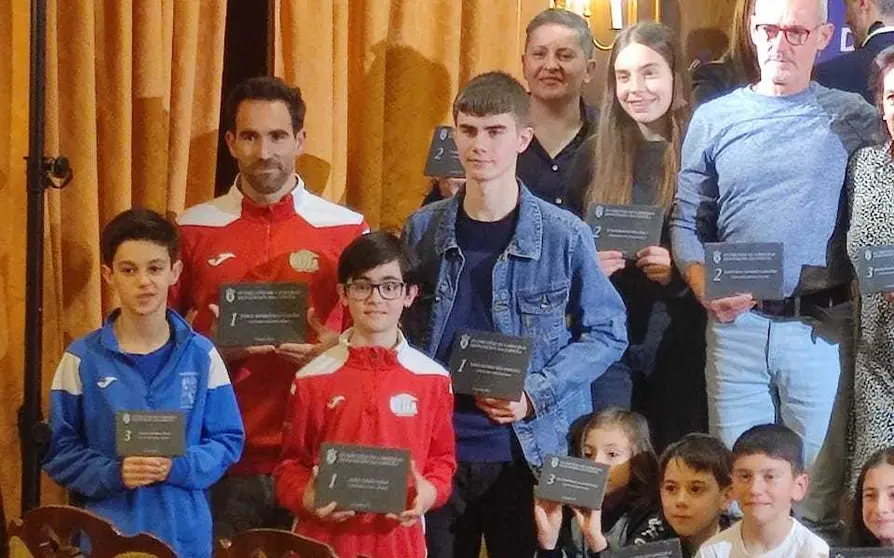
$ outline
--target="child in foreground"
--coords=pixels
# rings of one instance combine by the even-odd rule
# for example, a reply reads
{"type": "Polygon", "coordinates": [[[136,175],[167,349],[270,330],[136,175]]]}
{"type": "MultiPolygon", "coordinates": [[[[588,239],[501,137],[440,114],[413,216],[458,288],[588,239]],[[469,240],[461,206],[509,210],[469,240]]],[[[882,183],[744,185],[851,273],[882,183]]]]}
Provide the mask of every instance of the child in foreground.
{"type": "Polygon", "coordinates": [[[857,547],[894,547],[894,447],[880,449],[870,457],[864,465],[858,478],[852,506],[852,515],[849,526],[849,545],[857,547]]]}
{"type": "Polygon", "coordinates": [[[153,211],[133,208],[118,215],[106,226],[101,235],[102,275],[120,300],[120,306],[110,314],[103,327],[70,344],[60,361],[52,384],[50,406],[51,443],[43,467],[58,484],[84,497],[86,509],[106,518],[126,535],[149,531],[171,546],[178,556],[211,557],[212,523],[206,492],[241,455],[245,433],[225,365],[210,340],[195,332],[181,316],[166,307],[169,286],[176,282],[181,269],[177,227],[153,211]],[[178,457],[129,456],[121,459],[116,454],[115,417],[117,411],[179,411],[184,414],[186,454],[178,457]]]}
{"type": "Polygon", "coordinates": [[[610,549],[616,549],[633,543],[634,536],[648,527],[658,516],[659,504],[657,487],[658,471],[657,460],[651,445],[648,425],[644,417],[636,413],[615,407],[594,413],[585,426],[582,435],[580,457],[610,466],[602,510],[570,509],[574,519],[563,513],[563,504],[536,499],[534,511],[539,548],[537,558],[586,558],[609,555],[610,549]]]}
{"type": "Polygon", "coordinates": [[[662,511],[661,517],[650,521],[646,528],[633,536],[633,544],[645,544],[679,537],[684,557],[692,557],[704,542],[730,525],[726,512],[731,501],[731,453],[721,441],[705,434],[691,433],[668,447],[661,456],[659,463],[660,491],[662,511]]]}
{"type": "Polygon", "coordinates": [[[806,496],[809,480],[805,468],[803,444],[798,435],[786,426],[778,424],[766,424],[753,427],[742,434],[732,448],[733,461],[732,476],[733,496],[738,501],[743,517],[737,524],[707,540],[698,551],[697,558],[739,558],[752,557],[775,558],[828,558],[829,546],[792,516],[792,506],[806,496]]]}
{"type": "Polygon", "coordinates": [[[417,295],[417,287],[408,281],[408,263],[397,237],[377,231],[357,238],[343,251],[338,265],[339,298],[350,312],[354,326],[341,335],[339,344],[310,362],[295,375],[285,428],[283,453],[274,473],[277,500],[297,516],[295,532],[330,544],[340,557],[351,558],[358,556],[423,558],[427,553],[421,519],[428,510],[445,503],[451,492],[451,481],[456,468],[453,423],[453,399],[449,374],[444,368],[408,345],[398,326],[401,314],[417,295]],[[399,515],[362,514],[340,509],[338,501],[316,506],[314,487],[321,444],[325,442],[376,446],[409,450],[411,457],[412,480],[407,496],[408,509],[399,515]]]}

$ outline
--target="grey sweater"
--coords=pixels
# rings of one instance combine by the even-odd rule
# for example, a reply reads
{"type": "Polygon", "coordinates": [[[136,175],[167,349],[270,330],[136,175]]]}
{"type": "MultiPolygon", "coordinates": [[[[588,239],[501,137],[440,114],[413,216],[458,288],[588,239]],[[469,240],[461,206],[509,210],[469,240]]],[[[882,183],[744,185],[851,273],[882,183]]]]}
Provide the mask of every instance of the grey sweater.
{"type": "Polygon", "coordinates": [[[807,293],[847,283],[852,275],[844,246],[847,218],[843,187],[848,157],[859,148],[881,142],[880,118],[876,110],[858,95],[826,88],[813,82],[807,90],[791,96],[773,97],[757,94],[748,86],[700,106],[693,115],[683,146],[677,193],[671,219],[672,252],[679,267],[704,262],[704,242],[780,242],[784,243],[784,296],[807,293]]]}

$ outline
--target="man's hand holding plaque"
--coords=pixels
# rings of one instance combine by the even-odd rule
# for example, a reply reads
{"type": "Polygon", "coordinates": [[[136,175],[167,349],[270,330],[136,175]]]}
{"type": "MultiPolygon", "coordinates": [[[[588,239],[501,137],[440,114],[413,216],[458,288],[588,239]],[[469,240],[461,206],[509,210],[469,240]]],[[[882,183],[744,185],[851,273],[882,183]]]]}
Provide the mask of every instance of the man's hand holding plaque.
{"type": "Polygon", "coordinates": [[[296,283],[234,283],[221,285],[219,295],[219,311],[216,341],[218,345],[226,347],[275,346],[285,343],[304,343],[306,336],[306,323],[308,308],[308,285],[296,283]]]}
{"type": "MultiPolygon", "coordinates": [[[[284,342],[278,345],[264,344],[241,346],[219,346],[218,349],[222,357],[227,361],[237,361],[255,355],[270,353],[275,353],[299,366],[302,366],[338,342],[339,333],[328,329],[316,315],[314,308],[308,307],[306,313],[306,321],[315,332],[318,340],[316,344],[310,343],[284,342]]],[[[211,337],[218,341],[218,336],[220,320],[220,306],[210,303],[209,308],[214,317],[211,333],[211,337]]]]}
{"type": "Polygon", "coordinates": [[[709,243],[705,245],[706,263],[703,269],[703,292],[700,298],[705,306],[720,322],[732,322],[741,314],[753,308],[758,300],[779,300],[783,298],[783,245],[779,243],[709,243]]]}

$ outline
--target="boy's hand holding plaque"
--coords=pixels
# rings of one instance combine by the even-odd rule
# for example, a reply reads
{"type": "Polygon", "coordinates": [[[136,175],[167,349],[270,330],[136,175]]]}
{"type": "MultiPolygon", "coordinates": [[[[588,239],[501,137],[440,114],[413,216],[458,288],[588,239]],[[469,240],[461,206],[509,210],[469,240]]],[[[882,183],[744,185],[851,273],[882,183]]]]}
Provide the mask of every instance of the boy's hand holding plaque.
{"type": "Polygon", "coordinates": [[[783,243],[706,243],[705,248],[705,296],[710,300],[741,294],[749,293],[757,300],[779,300],[783,298],[783,243]]]}
{"type": "Polygon", "coordinates": [[[636,544],[623,547],[617,550],[613,551],[613,558],[683,558],[680,540],[675,538],[641,545],[636,544]]]}
{"type": "Polygon", "coordinates": [[[406,510],[410,459],[408,450],[392,449],[368,446],[324,443],[320,449],[320,460],[315,489],[315,508],[322,508],[335,501],[337,510],[348,510],[386,514],[400,514],[406,510]]]}
{"type": "Polygon", "coordinates": [[[528,338],[485,332],[461,330],[457,332],[453,343],[449,365],[455,393],[513,401],[518,401],[521,397],[531,357],[532,341],[528,338]]]}
{"type": "Polygon", "coordinates": [[[594,462],[590,460],[567,456],[550,455],[545,459],[540,477],[539,483],[535,489],[535,495],[541,499],[565,504],[581,508],[596,510],[601,509],[607,485],[609,466],[594,462]]]}
{"type": "Polygon", "coordinates": [[[882,246],[869,246],[860,251],[860,257],[857,262],[857,275],[861,293],[894,292],[894,245],[884,245],[882,246]]]}
{"type": "Polygon", "coordinates": [[[278,345],[284,343],[304,343],[306,338],[306,325],[308,305],[308,289],[306,285],[294,283],[239,283],[220,286],[219,317],[216,341],[222,347],[246,347],[258,345],[278,345]]]}
{"type": "Polygon", "coordinates": [[[594,204],[588,209],[586,222],[592,229],[597,250],[602,251],[614,250],[622,252],[625,259],[634,260],[639,251],[650,246],[659,246],[664,219],[664,213],[661,207],[649,205],[628,205],[594,204]]]}
{"type": "Polygon", "coordinates": [[[116,452],[119,457],[141,456],[150,457],[174,457],[184,455],[186,450],[184,414],[178,411],[135,411],[117,411],[115,421],[116,452]]]}

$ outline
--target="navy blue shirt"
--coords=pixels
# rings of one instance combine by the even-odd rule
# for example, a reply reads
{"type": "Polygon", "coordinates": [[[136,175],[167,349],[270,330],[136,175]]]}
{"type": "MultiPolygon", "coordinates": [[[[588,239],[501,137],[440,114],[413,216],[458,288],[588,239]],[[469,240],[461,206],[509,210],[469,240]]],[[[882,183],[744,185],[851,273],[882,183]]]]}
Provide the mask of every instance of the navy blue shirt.
{"type": "MultiPolygon", "coordinates": [[[[489,332],[495,331],[492,315],[493,270],[495,263],[510,243],[518,220],[518,208],[502,219],[494,222],[482,222],[471,219],[460,205],[456,225],[456,239],[464,259],[456,290],[457,294],[436,353],[436,360],[448,364],[453,340],[457,330],[466,329],[489,332]]],[[[457,440],[457,457],[458,461],[503,462],[512,460],[512,426],[495,424],[476,406],[472,396],[457,394],[455,398],[454,426],[457,440]]]]}
{"type": "Polygon", "coordinates": [[[518,156],[517,175],[533,194],[544,200],[561,207],[566,207],[568,202],[568,185],[571,179],[572,161],[582,143],[596,132],[597,110],[586,105],[581,101],[580,107],[583,123],[578,133],[555,157],[551,157],[535,136],[525,151],[518,156]]]}
{"type": "Polygon", "coordinates": [[[174,340],[172,335],[167,342],[160,348],[150,353],[142,354],[126,353],[128,357],[132,359],[135,367],[145,379],[147,385],[153,381],[169,360],[174,347],[174,340]]]}
{"type": "Polygon", "coordinates": [[[827,87],[861,94],[871,104],[875,103],[874,92],[870,90],[869,81],[870,68],[874,59],[881,51],[890,46],[894,45],[894,31],[884,28],[877,24],[870,29],[874,34],[869,37],[866,44],[852,52],[846,53],[826,61],[817,66],[815,72],[815,81],[827,87]]]}

